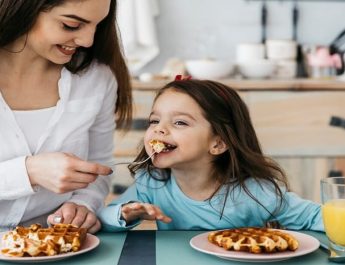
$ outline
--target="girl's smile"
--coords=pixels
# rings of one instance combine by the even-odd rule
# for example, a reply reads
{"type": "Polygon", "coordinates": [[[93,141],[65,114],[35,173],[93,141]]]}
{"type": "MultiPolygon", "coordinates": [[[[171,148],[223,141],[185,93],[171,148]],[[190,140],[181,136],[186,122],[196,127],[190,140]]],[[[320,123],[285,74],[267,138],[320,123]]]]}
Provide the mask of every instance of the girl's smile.
{"type": "Polygon", "coordinates": [[[152,153],[152,148],[149,144],[150,139],[156,139],[163,142],[166,147],[163,151],[155,155],[153,162],[154,166],[165,168],[191,168],[195,167],[194,162],[200,166],[200,160],[202,160],[204,166],[209,166],[213,156],[208,152],[215,139],[215,135],[213,135],[209,122],[205,119],[201,110],[197,103],[191,97],[186,94],[172,90],[168,90],[157,98],[152,110],[150,117],[150,125],[145,136],[145,146],[148,154],[152,153]],[[169,102],[174,102],[174,104],[169,104],[169,102]]]}

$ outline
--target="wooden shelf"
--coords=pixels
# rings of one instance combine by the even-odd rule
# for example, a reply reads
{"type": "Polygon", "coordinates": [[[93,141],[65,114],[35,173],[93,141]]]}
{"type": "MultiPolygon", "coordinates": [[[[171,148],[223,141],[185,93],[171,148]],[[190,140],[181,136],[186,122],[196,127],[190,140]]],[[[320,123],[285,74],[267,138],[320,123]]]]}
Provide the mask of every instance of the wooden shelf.
{"type": "MultiPolygon", "coordinates": [[[[345,81],[337,79],[312,79],[303,78],[299,79],[289,79],[285,80],[279,79],[252,80],[240,79],[230,79],[216,80],[227,85],[237,90],[251,91],[268,90],[282,90],[293,91],[316,90],[320,91],[325,90],[345,90],[345,81]]],[[[143,90],[154,91],[159,89],[172,80],[163,80],[148,82],[142,82],[134,79],[132,80],[133,90],[143,90]]]]}

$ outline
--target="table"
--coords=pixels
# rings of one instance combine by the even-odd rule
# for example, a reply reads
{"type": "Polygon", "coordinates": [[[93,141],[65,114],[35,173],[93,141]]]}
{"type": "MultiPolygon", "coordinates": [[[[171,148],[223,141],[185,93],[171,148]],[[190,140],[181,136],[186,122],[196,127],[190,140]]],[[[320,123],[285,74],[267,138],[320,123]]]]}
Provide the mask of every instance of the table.
{"type": "MultiPolygon", "coordinates": [[[[106,233],[102,232],[97,234],[101,242],[97,248],[87,253],[77,256],[53,262],[40,262],[41,265],[47,264],[60,265],[64,264],[75,265],[92,265],[96,264],[109,265],[195,265],[218,265],[249,264],[253,265],[254,263],[241,262],[226,260],[199,252],[190,247],[189,242],[192,237],[203,232],[199,231],[174,231],[136,230],[136,231],[113,233],[106,233]],[[126,248],[122,251],[124,245],[128,241],[126,238],[134,240],[125,246],[134,248],[129,250],[130,256],[126,259],[123,258],[126,248]],[[136,244],[147,249],[142,249],[132,246],[136,244]]],[[[272,265],[278,264],[285,265],[295,264],[312,265],[335,264],[328,261],[327,256],[327,252],[320,248],[314,252],[304,256],[298,257],[283,261],[268,263],[272,265]]],[[[302,231],[308,234],[316,237],[323,243],[327,242],[326,236],[322,233],[307,231],[302,231]]],[[[15,264],[8,262],[0,261],[0,265],[4,265],[15,264]]]]}

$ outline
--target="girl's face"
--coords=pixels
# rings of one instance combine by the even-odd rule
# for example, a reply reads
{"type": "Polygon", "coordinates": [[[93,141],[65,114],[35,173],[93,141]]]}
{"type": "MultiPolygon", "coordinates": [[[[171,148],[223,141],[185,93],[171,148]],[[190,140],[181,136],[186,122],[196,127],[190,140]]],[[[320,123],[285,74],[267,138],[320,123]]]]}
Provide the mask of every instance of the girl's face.
{"type": "Polygon", "coordinates": [[[73,55],[78,47],[88,47],[92,46],[97,25],[100,22],[106,17],[109,11],[111,0],[68,0],[63,5],[57,6],[46,12],[42,12],[38,17],[36,23],[29,33],[26,48],[30,50],[34,55],[38,55],[56,64],[64,64],[70,61],[73,55]]]}
{"type": "Polygon", "coordinates": [[[210,151],[217,142],[218,137],[214,136],[210,123],[204,117],[201,109],[195,100],[186,94],[170,89],[159,96],[155,102],[150,117],[150,125],[145,134],[144,141],[146,151],[149,155],[153,153],[152,148],[149,143],[153,138],[164,142],[168,149],[156,154],[153,160],[153,164],[157,167],[161,168],[182,169],[188,169],[193,168],[201,163],[207,164],[211,162],[212,158],[210,151]]]}

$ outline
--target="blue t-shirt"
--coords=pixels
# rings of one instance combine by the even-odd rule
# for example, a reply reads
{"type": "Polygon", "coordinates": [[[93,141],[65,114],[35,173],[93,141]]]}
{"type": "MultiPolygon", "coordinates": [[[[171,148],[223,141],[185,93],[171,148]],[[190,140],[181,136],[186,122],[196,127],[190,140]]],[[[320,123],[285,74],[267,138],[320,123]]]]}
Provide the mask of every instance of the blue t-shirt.
{"type": "Polygon", "coordinates": [[[123,194],[118,199],[113,201],[98,213],[104,230],[109,231],[120,231],[129,229],[140,223],[139,221],[128,225],[121,218],[121,206],[131,201],[138,201],[153,204],[159,207],[168,216],[173,220],[169,223],[164,223],[157,220],[157,226],[159,230],[215,230],[249,226],[264,226],[266,221],[274,219],[288,229],[297,230],[311,230],[324,231],[321,213],[320,205],[307,200],[302,199],[292,192],[283,191],[284,203],[275,213],[275,208],[279,206],[279,201],[272,184],[259,183],[252,179],[247,179],[246,184],[250,192],[262,205],[253,200],[242,188],[236,187],[233,191],[227,195],[227,201],[221,218],[226,190],[224,186],[211,200],[201,201],[194,200],[186,196],[181,190],[177,184],[173,174],[168,181],[164,182],[156,180],[143,170],[136,174],[134,184],[123,194]],[[273,218],[270,213],[274,213],[273,218]]]}

